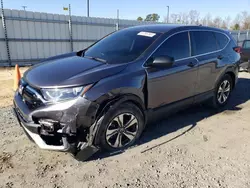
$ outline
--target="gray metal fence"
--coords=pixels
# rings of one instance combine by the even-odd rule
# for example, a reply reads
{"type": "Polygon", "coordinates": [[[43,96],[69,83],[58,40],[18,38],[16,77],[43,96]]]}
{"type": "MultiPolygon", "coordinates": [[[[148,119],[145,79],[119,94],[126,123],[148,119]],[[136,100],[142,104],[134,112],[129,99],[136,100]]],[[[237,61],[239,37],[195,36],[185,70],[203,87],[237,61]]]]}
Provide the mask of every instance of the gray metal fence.
{"type": "Polygon", "coordinates": [[[65,15],[53,14],[16,10],[2,9],[0,25],[0,66],[12,66],[16,64],[23,65],[33,64],[45,58],[60,54],[83,49],[104,36],[114,31],[118,28],[120,29],[136,25],[145,24],[151,24],[154,22],[142,22],[131,20],[122,20],[103,18],[72,16],[65,15]]]}
{"type": "MultiPolygon", "coordinates": [[[[48,57],[60,54],[83,49],[104,36],[116,30],[136,25],[147,24],[151,24],[156,22],[144,22],[132,20],[123,20],[103,18],[84,17],[53,14],[16,10],[2,9],[0,17],[1,18],[0,25],[0,66],[14,66],[15,64],[24,65],[34,64],[48,57]]],[[[249,39],[248,31],[233,31],[232,34],[240,46],[244,39],[249,39]]]]}
{"type": "Polygon", "coordinates": [[[238,45],[241,46],[244,40],[249,39],[249,31],[248,30],[246,31],[232,31],[231,33],[234,38],[237,42],[238,45]]]}

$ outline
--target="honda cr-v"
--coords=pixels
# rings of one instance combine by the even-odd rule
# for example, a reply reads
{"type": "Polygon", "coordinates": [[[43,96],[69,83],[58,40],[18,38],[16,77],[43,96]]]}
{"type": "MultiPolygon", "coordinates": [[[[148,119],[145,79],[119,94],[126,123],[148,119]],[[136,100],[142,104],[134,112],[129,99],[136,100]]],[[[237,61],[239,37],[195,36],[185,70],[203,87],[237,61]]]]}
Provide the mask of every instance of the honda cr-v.
{"type": "Polygon", "coordinates": [[[237,45],[228,32],[223,30],[200,26],[160,25],[154,25],[140,26],[124,29],[106,36],[86,49],[76,52],[49,58],[29,69],[20,81],[19,88],[14,95],[14,110],[21,125],[25,131],[40,148],[53,150],[68,151],[72,148],[76,151],[81,151],[88,147],[100,148],[108,150],[120,150],[130,146],[137,140],[148,122],[158,119],[185,107],[200,102],[207,101],[216,108],[226,106],[238,77],[238,65],[240,57],[236,49],[237,45]]]}

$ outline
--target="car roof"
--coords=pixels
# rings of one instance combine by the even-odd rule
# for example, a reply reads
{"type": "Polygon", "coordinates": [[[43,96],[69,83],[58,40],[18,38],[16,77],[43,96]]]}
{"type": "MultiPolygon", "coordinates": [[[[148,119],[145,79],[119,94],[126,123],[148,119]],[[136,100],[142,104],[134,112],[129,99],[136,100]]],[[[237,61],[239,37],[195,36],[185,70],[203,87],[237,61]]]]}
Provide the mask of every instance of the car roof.
{"type": "Polygon", "coordinates": [[[152,32],[156,32],[165,33],[169,31],[174,29],[187,30],[197,29],[202,30],[210,30],[224,32],[224,33],[228,31],[225,30],[211,27],[202,26],[192,25],[174,24],[151,24],[147,25],[141,25],[128,28],[130,30],[143,31],[152,32]]]}

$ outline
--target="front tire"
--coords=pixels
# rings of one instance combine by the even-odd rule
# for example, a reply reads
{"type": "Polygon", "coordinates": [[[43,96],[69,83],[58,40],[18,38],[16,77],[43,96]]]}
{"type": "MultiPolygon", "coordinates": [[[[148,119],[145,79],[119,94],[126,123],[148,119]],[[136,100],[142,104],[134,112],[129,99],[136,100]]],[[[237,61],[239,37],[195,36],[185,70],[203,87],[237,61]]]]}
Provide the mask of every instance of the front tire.
{"type": "Polygon", "coordinates": [[[111,108],[100,118],[103,118],[98,131],[96,135],[96,142],[102,149],[110,151],[116,151],[123,150],[134,144],[139,138],[144,128],[144,117],[141,111],[135,104],[131,103],[124,103],[115,108],[111,108]]]}
{"type": "Polygon", "coordinates": [[[228,102],[230,98],[233,87],[233,82],[231,76],[227,74],[225,74],[219,82],[216,87],[215,92],[214,90],[214,95],[212,99],[212,106],[215,108],[220,108],[225,106],[228,102]]]}

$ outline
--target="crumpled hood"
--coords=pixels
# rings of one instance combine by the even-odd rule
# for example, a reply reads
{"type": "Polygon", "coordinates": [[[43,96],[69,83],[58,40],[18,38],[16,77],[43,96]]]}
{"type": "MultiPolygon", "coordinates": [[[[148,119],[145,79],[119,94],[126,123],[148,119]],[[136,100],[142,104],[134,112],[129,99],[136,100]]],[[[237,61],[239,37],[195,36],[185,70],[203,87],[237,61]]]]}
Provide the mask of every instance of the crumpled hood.
{"type": "Polygon", "coordinates": [[[107,64],[93,60],[82,57],[77,56],[76,53],[69,53],[71,54],[66,54],[50,58],[33,67],[24,73],[24,80],[34,87],[39,88],[63,87],[67,87],[80,86],[90,84],[98,81],[103,78],[111,76],[116,74],[123,70],[127,65],[125,64],[107,64]]]}

